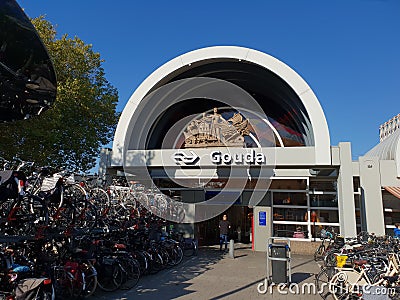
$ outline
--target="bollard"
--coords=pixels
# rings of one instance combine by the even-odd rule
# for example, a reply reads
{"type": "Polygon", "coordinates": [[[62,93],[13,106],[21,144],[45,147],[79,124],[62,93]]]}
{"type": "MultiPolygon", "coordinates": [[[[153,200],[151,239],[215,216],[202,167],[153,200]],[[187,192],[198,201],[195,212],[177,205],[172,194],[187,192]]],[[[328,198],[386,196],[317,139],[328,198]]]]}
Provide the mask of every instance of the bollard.
{"type": "Polygon", "coordinates": [[[231,239],[229,245],[229,256],[230,258],[234,258],[234,241],[235,240],[231,239]]]}

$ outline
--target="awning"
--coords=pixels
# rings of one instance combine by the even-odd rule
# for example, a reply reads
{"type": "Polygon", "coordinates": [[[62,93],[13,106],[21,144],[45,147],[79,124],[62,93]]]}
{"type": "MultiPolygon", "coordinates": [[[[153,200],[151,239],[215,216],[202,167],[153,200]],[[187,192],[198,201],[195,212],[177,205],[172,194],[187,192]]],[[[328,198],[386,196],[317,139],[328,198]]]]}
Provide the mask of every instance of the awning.
{"type": "Polygon", "coordinates": [[[400,187],[384,187],[384,189],[396,197],[400,199],[400,187]]]}

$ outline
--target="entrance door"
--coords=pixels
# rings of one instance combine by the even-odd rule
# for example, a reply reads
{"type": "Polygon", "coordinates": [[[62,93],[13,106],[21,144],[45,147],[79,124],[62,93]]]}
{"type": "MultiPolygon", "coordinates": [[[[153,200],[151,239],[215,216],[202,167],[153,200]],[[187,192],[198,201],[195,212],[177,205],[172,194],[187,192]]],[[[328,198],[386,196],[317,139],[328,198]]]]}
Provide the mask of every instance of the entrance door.
{"type": "Polygon", "coordinates": [[[231,228],[229,234],[229,239],[233,239],[237,242],[246,243],[250,243],[251,229],[251,218],[253,213],[253,209],[246,206],[233,205],[226,211],[222,214],[216,217],[206,221],[195,224],[196,233],[196,237],[199,241],[199,245],[212,245],[219,244],[219,223],[222,218],[225,213],[228,220],[231,224],[231,228]]]}

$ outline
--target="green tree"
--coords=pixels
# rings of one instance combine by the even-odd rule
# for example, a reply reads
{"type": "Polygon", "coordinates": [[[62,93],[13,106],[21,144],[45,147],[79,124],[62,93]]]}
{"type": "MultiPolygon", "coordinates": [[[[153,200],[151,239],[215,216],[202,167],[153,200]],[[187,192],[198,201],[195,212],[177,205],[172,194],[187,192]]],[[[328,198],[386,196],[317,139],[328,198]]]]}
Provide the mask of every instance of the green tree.
{"type": "Polygon", "coordinates": [[[0,124],[0,155],[9,159],[16,155],[26,160],[31,160],[40,165],[51,165],[57,167],[85,171],[93,167],[102,145],[109,143],[112,138],[118,118],[116,107],[118,100],[117,90],[106,80],[104,70],[102,66],[103,61],[98,53],[93,50],[92,45],[86,44],[77,37],[71,38],[66,34],[58,38],[55,27],[42,16],[31,20],[44,43],[53,61],[57,77],[57,98],[52,108],[37,117],[27,120],[0,124]]]}

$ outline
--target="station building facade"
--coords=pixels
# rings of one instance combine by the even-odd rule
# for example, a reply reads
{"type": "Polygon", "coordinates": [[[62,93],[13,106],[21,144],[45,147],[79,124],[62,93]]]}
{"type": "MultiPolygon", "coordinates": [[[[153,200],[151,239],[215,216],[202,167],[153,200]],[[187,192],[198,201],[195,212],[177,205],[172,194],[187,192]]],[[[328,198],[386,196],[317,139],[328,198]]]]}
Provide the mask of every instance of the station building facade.
{"type": "MultiPolygon", "coordinates": [[[[200,203],[224,193],[225,198],[233,197],[231,206],[225,210],[233,226],[237,239],[244,241],[253,240],[256,250],[265,250],[266,239],[271,236],[281,236],[307,241],[312,241],[323,227],[332,226],[345,237],[355,236],[360,230],[384,234],[392,229],[395,222],[400,221],[400,130],[395,131],[365,155],[356,161],[352,160],[351,145],[348,141],[331,146],[328,126],[322,107],[309,85],[290,67],[270,55],[251,49],[233,46],[219,46],[200,49],[176,57],[159,68],[143,81],[130,98],[122,114],[116,130],[112,151],[103,152],[101,168],[111,174],[123,171],[147,186],[155,186],[165,195],[183,203],[200,203]],[[253,106],[266,114],[251,113],[253,106]],[[235,190],[236,180],[240,183],[240,191],[235,190]],[[255,104],[248,101],[249,96],[255,104]]],[[[192,234],[203,240],[211,240],[217,236],[220,214],[189,226],[192,234]]],[[[191,206],[185,215],[198,215],[198,207],[191,206]]]]}

